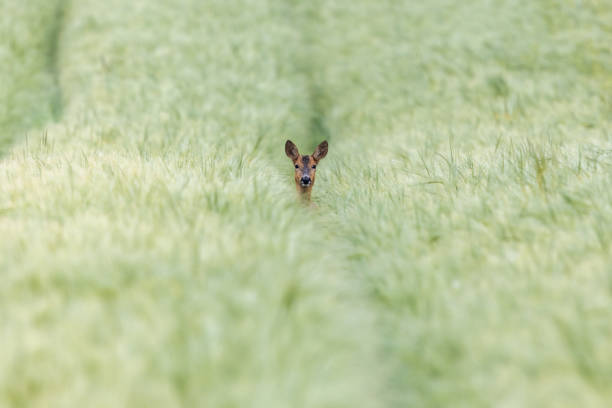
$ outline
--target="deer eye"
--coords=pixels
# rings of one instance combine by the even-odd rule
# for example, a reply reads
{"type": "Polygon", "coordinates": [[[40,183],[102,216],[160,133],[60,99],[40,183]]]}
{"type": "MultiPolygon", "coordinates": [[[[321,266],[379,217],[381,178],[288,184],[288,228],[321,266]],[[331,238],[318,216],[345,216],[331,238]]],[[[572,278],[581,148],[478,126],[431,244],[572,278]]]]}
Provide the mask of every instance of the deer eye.
{"type": "Polygon", "coordinates": [[[295,167],[296,169],[300,167],[296,164],[295,167]]]}
{"type": "Polygon", "coordinates": [[[316,165],[314,165],[313,164],[312,169],[316,169],[316,165]]]}

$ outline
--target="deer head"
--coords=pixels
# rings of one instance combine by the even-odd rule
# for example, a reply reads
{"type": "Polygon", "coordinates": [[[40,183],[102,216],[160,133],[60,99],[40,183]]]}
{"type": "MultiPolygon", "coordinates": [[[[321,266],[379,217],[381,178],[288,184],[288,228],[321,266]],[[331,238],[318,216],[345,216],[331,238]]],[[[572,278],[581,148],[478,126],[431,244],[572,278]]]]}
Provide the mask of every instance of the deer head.
{"type": "Polygon", "coordinates": [[[310,200],[310,195],[315,182],[316,171],[318,162],[325,157],[328,151],[328,144],[326,140],[319,144],[312,155],[301,155],[298,150],[297,146],[291,141],[287,140],[285,144],[285,154],[292,160],[295,170],[295,175],[294,177],[297,191],[305,200],[310,200]]]}

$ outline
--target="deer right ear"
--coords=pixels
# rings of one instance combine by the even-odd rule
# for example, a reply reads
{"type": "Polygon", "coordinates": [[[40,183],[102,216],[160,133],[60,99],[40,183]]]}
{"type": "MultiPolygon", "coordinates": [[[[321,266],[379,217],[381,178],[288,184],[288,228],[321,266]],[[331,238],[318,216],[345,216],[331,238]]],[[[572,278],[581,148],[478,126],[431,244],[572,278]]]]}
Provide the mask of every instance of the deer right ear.
{"type": "Polygon", "coordinates": [[[313,154],[313,157],[317,162],[324,158],[327,154],[328,150],[328,143],[327,141],[323,141],[318,145],[313,154]]]}
{"type": "Polygon", "coordinates": [[[299,154],[297,146],[291,141],[287,140],[285,144],[285,152],[287,156],[293,160],[295,160],[298,158],[299,154]]]}

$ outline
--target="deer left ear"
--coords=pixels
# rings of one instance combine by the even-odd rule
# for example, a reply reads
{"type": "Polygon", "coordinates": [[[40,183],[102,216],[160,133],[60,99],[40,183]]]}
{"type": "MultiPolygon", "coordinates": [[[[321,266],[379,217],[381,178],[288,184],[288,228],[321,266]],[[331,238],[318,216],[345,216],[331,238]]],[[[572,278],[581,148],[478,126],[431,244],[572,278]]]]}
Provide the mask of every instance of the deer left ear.
{"type": "Polygon", "coordinates": [[[293,160],[295,160],[298,158],[299,154],[297,146],[291,141],[287,139],[285,146],[285,151],[287,156],[293,160]]]}
{"type": "Polygon", "coordinates": [[[313,154],[313,158],[317,161],[321,160],[322,159],[327,155],[328,149],[328,141],[324,141],[318,145],[313,154]]]}

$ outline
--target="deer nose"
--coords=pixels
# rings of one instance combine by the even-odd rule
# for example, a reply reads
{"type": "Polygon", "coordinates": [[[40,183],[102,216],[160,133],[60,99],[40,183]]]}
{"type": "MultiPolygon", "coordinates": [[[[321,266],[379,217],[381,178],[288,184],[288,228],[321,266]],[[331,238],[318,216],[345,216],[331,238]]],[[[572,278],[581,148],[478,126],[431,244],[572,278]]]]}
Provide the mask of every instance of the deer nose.
{"type": "Polygon", "coordinates": [[[308,176],[303,176],[301,179],[301,184],[305,185],[309,185],[311,181],[310,177],[308,176]]]}

